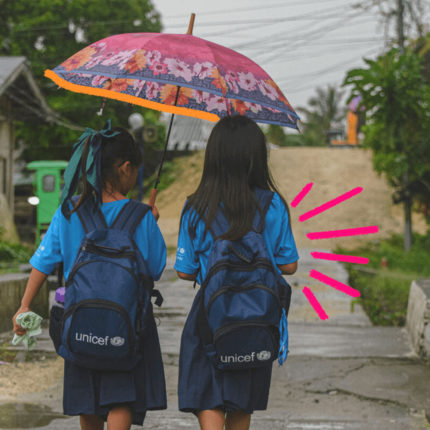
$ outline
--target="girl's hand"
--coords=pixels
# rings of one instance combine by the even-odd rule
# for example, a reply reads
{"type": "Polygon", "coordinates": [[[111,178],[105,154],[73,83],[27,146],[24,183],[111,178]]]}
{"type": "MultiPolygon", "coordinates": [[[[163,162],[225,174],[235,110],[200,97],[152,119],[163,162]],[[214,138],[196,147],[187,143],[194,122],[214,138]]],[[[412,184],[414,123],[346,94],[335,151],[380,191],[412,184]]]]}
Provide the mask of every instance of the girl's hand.
{"type": "Polygon", "coordinates": [[[159,212],[156,206],[154,205],[152,208],[152,212],[156,220],[157,222],[160,216],[159,212]]]}
{"type": "Polygon", "coordinates": [[[27,306],[21,306],[13,317],[12,319],[13,325],[13,330],[16,334],[20,336],[25,334],[26,332],[26,330],[16,323],[16,319],[19,314],[22,313],[29,312],[30,310],[31,309],[27,306]]]}

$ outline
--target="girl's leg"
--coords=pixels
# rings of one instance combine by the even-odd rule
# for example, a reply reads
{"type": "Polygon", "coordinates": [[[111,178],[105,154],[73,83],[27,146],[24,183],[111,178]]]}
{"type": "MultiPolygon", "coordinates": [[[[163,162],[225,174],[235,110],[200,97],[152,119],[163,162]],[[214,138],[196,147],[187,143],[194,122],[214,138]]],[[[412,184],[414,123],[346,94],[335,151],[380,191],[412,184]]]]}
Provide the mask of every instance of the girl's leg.
{"type": "Polygon", "coordinates": [[[205,410],[201,411],[197,414],[201,430],[223,430],[225,422],[225,415],[223,411],[214,409],[216,410],[205,410]]]}
{"type": "Polygon", "coordinates": [[[226,430],[249,430],[250,426],[251,414],[239,410],[232,412],[228,412],[226,418],[226,430]]]}
{"type": "Polygon", "coordinates": [[[80,420],[81,430],[103,430],[104,426],[104,421],[100,416],[96,415],[88,415],[82,414],[84,415],[80,415],[80,420]]]}
{"type": "Polygon", "coordinates": [[[132,424],[132,413],[129,407],[125,406],[117,406],[110,410],[107,419],[107,430],[129,430],[132,424]]]}

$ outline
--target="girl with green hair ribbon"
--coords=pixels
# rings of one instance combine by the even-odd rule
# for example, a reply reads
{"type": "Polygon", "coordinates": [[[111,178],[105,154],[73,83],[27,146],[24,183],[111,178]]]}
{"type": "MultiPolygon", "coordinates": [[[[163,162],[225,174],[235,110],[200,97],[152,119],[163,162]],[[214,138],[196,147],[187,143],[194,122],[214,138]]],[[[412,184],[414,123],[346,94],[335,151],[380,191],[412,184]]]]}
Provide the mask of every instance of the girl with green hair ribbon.
{"type": "MultiPolygon", "coordinates": [[[[22,317],[17,320],[19,315],[31,311],[33,299],[50,274],[62,263],[66,285],[78,254],[86,235],[81,218],[82,212],[78,209],[83,203],[102,216],[107,226],[112,227],[120,214],[129,202],[127,194],[135,185],[139,166],[142,161],[142,155],[132,136],[125,129],[112,127],[109,120],[103,130],[86,129],[74,146],[72,156],[65,173],[65,184],[61,198],[61,205],[54,214],[50,225],[39,247],[29,262],[33,266],[20,306],[13,319],[14,332],[19,336],[25,335],[27,330],[20,323],[22,317]],[[72,198],[81,183],[81,195],[76,202],[72,198]]],[[[148,317],[149,324],[139,346],[143,355],[134,368],[126,371],[93,370],[64,359],[64,388],[63,411],[65,415],[79,415],[82,429],[101,430],[106,420],[110,430],[129,430],[132,424],[142,425],[148,410],[166,409],[166,396],[164,370],[155,320],[148,317]]],[[[135,227],[132,238],[145,263],[145,275],[155,280],[159,279],[166,263],[166,247],[153,212],[147,211],[135,227]]],[[[100,274],[94,269],[92,276],[96,277],[100,274]]],[[[124,295],[131,294],[125,287],[124,295]]],[[[65,300],[69,301],[66,287],[65,300]]],[[[139,300],[133,296],[130,300],[139,300]]]]}
{"type": "MultiPolygon", "coordinates": [[[[64,187],[61,196],[61,207],[63,215],[68,218],[70,217],[70,199],[76,192],[80,179],[84,179],[84,187],[89,185],[94,192],[94,203],[101,204],[101,187],[102,187],[100,175],[101,167],[101,159],[102,153],[101,149],[103,138],[108,139],[118,135],[119,131],[112,131],[111,126],[111,120],[109,119],[102,130],[96,131],[90,128],[86,128],[83,134],[79,137],[78,141],[74,144],[72,156],[66,169],[64,175],[64,187]]],[[[82,202],[80,201],[77,206],[82,202]]]]}

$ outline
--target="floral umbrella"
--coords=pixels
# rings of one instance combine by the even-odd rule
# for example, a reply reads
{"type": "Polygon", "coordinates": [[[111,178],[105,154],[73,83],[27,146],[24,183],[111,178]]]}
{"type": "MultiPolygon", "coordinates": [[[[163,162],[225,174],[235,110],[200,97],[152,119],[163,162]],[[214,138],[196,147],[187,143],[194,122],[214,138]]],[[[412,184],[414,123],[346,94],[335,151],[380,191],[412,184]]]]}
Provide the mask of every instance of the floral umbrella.
{"type": "Polygon", "coordinates": [[[299,118],[279,88],[266,72],[249,58],[228,48],[188,34],[138,33],[131,33],[111,36],[91,44],[74,55],[52,70],[46,70],[45,75],[61,87],[71,91],[114,99],[166,112],[194,117],[211,121],[218,121],[223,116],[236,114],[245,115],[258,122],[274,124],[295,128],[299,118]]]}
{"type": "Polygon", "coordinates": [[[281,125],[295,128],[298,117],[277,85],[263,69],[245,56],[225,47],[188,34],[138,33],[130,33],[111,36],[96,42],[81,50],[52,70],[45,70],[45,76],[53,80],[59,86],[72,91],[115,99],[158,110],[215,121],[224,116],[237,113],[248,116],[257,121],[281,125]],[[176,107],[174,103],[178,85],[181,87],[176,107]]]}

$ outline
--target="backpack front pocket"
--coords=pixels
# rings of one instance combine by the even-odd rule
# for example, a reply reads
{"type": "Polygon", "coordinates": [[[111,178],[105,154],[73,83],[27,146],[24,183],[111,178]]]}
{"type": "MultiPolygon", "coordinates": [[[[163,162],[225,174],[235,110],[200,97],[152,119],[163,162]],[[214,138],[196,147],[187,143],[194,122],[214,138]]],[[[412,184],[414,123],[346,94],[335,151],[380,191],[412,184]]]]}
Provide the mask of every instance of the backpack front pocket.
{"type": "Polygon", "coordinates": [[[280,316],[279,311],[281,306],[278,295],[273,289],[261,284],[256,283],[247,285],[223,286],[213,294],[210,298],[206,308],[206,313],[210,327],[214,333],[221,327],[240,321],[257,321],[269,324],[277,325],[280,316]]]}
{"type": "Polygon", "coordinates": [[[223,327],[216,332],[214,336],[215,358],[215,366],[220,369],[225,370],[244,369],[271,365],[272,361],[276,359],[279,340],[278,332],[276,327],[261,323],[248,321],[230,325],[223,327]]]}
{"type": "Polygon", "coordinates": [[[85,300],[80,302],[68,309],[64,316],[64,329],[63,336],[70,351],[81,356],[104,359],[120,359],[128,357],[133,349],[134,345],[133,331],[130,319],[126,310],[121,306],[114,302],[102,299],[96,299],[92,300],[85,300]]]}

